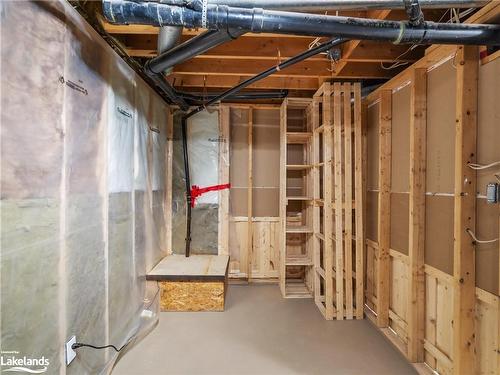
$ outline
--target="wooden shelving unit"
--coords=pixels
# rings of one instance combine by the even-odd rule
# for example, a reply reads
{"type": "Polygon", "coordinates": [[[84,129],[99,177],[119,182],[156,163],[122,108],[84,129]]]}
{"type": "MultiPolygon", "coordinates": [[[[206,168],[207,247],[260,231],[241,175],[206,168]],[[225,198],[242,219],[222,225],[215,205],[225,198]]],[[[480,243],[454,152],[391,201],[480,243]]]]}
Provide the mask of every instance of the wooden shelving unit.
{"type": "Polygon", "coordinates": [[[281,108],[280,180],[280,218],[282,227],[280,250],[280,288],[284,298],[312,298],[314,294],[313,275],[312,239],[314,231],[312,225],[312,211],[314,204],[312,188],[312,173],[315,167],[312,161],[312,143],[313,135],[311,123],[311,99],[293,98],[287,98],[281,108]]]}
{"type": "Polygon", "coordinates": [[[311,104],[313,143],[313,221],[314,287],[316,304],[326,319],[344,319],[363,318],[363,280],[355,275],[363,275],[363,235],[362,208],[363,203],[361,171],[362,167],[361,101],[359,84],[325,83],[314,96],[311,104]]]}

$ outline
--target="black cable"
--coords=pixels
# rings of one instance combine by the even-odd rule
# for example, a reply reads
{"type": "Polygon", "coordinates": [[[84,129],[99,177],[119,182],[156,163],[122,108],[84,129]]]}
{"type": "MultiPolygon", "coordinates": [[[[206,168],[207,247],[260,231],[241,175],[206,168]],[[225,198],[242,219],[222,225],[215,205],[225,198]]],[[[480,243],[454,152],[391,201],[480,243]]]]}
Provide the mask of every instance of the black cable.
{"type": "MultiPolygon", "coordinates": [[[[72,344],[71,349],[75,350],[82,347],[87,347],[98,350],[110,348],[114,349],[117,352],[119,352],[132,342],[136,337],[137,336],[137,332],[136,331],[119,349],[114,345],[96,346],[94,345],[76,342],[77,343],[72,344]]],[[[149,309],[153,304],[156,300],[157,295],[158,296],[161,289],[158,282],[157,283],[157,290],[151,301],[145,308],[145,310],[149,309]]]]}
{"type": "Polygon", "coordinates": [[[74,350],[79,348],[82,347],[87,347],[100,350],[103,349],[109,348],[113,348],[116,352],[120,352],[127,344],[128,346],[129,341],[127,341],[123,346],[118,349],[116,346],[112,345],[98,346],[90,345],[92,344],[76,343],[72,344],[71,348],[74,350]]]}

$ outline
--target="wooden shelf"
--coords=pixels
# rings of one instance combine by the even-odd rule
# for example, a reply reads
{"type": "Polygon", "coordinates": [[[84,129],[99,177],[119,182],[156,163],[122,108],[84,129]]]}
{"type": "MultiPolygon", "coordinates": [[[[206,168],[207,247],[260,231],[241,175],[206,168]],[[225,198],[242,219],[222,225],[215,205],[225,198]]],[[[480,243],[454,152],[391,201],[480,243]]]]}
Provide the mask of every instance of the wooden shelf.
{"type": "Polygon", "coordinates": [[[287,226],[286,229],[286,233],[295,233],[299,234],[301,233],[308,234],[313,233],[312,229],[306,226],[287,226]]]}
{"type": "Polygon", "coordinates": [[[287,165],[286,168],[288,170],[296,170],[296,171],[312,169],[313,165],[287,165]]]}
{"type": "Polygon", "coordinates": [[[287,135],[287,144],[302,144],[307,143],[311,140],[313,132],[287,132],[286,137],[287,135]]]}
{"type": "Polygon", "coordinates": [[[313,265],[313,261],[308,256],[296,255],[289,255],[291,256],[287,256],[285,265],[290,266],[311,266],[313,265]]]}
{"type": "Polygon", "coordinates": [[[285,298],[312,298],[313,296],[311,292],[306,285],[302,282],[298,282],[288,281],[285,285],[285,298]]]}
{"type": "Polygon", "coordinates": [[[312,201],[313,199],[313,198],[305,196],[288,196],[286,199],[289,201],[312,201]]]}

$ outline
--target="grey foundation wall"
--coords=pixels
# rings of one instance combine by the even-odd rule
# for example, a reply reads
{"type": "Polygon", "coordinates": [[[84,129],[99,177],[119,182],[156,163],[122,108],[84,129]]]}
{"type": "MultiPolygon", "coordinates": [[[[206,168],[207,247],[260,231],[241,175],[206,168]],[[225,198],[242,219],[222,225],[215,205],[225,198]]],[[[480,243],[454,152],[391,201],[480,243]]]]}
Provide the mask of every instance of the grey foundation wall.
{"type": "Polygon", "coordinates": [[[78,349],[78,357],[67,367],[65,363],[64,344],[75,334],[77,341],[94,345],[112,344],[118,347],[147,333],[157,321],[158,303],[157,284],[145,282],[145,274],[167,253],[165,218],[167,106],[112,50],[66,1],[35,2],[23,1],[2,1],[0,5],[1,29],[1,258],[1,340],[0,344],[4,361],[11,357],[44,358],[49,362],[45,374],[109,374],[118,356],[113,350],[78,349]]]}
{"type": "MultiPolygon", "coordinates": [[[[219,184],[218,177],[219,147],[219,116],[218,111],[209,112],[204,111],[188,119],[188,146],[191,186],[196,185],[201,188],[219,184]]],[[[186,225],[186,194],[181,121],[181,114],[177,113],[174,117],[173,138],[172,221],[172,249],[174,254],[185,254],[186,225]]],[[[191,254],[218,255],[218,213],[219,207],[218,192],[208,192],[198,198],[192,211],[191,246],[191,254]]]]}

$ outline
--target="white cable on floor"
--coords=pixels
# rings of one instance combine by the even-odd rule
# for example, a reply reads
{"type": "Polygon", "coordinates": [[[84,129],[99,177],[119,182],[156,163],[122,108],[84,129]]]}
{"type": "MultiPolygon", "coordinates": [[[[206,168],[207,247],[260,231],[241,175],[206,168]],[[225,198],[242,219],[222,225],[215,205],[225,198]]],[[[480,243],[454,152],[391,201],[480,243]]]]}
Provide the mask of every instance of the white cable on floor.
{"type": "Polygon", "coordinates": [[[500,239],[497,238],[492,240],[478,240],[473,231],[467,228],[466,230],[467,232],[471,237],[474,241],[475,242],[479,244],[487,244],[496,242],[500,239]]]}
{"type": "Polygon", "coordinates": [[[478,170],[482,170],[490,168],[495,166],[500,165],[500,161],[499,161],[484,165],[476,163],[468,163],[468,165],[471,169],[478,170]]]}

